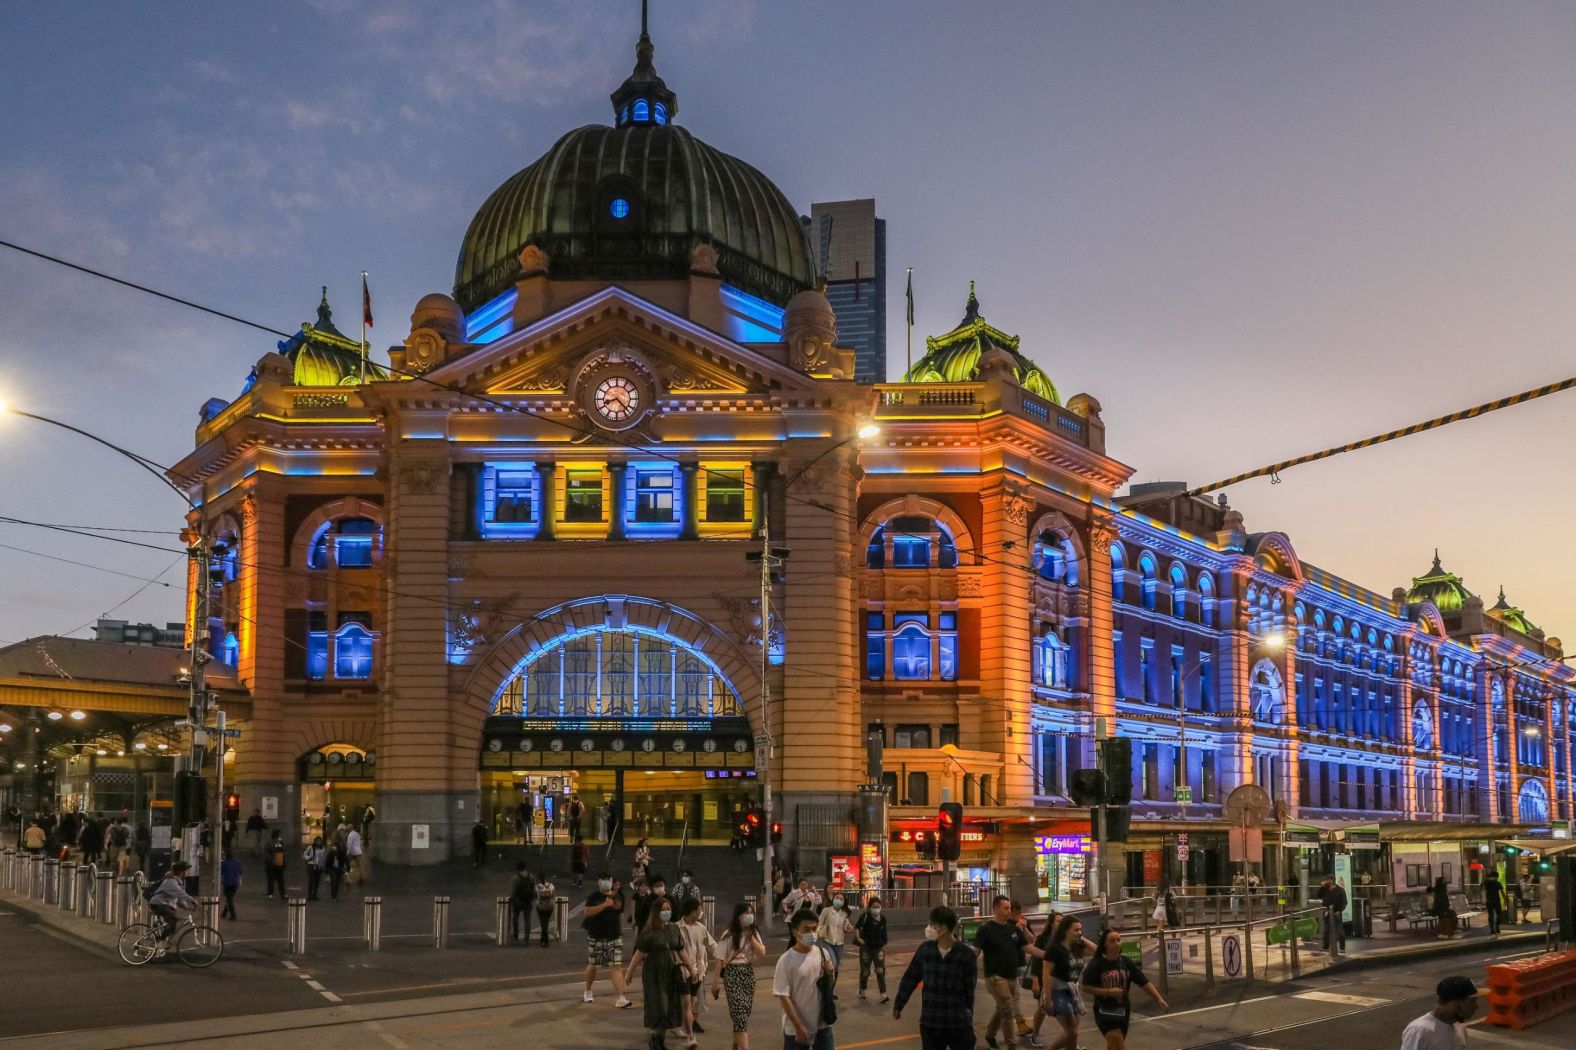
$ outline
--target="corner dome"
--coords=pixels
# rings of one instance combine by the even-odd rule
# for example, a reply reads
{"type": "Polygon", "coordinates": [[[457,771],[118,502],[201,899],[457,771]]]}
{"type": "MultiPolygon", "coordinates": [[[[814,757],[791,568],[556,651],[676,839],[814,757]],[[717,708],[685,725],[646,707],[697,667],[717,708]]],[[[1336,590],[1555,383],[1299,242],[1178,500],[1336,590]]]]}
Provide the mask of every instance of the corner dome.
{"type": "Polygon", "coordinates": [[[1049,376],[1019,351],[1020,337],[1006,333],[987,323],[980,311],[980,304],[971,280],[964,317],[953,331],[938,337],[926,337],[927,353],[901,378],[904,383],[946,383],[971,382],[978,379],[982,364],[997,354],[1010,358],[1016,380],[1023,389],[1056,404],[1061,404],[1059,395],[1049,376]]]}
{"type": "Polygon", "coordinates": [[[1488,610],[1489,614],[1494,616],[1509,627],[1523,634],[1530,635],[1540,629],[1528,619],[1522,609],[1512,606],[1508,603],[1504,589],[1500,587],[1498,595],[1498,599],[1495,605],[1488,610]]]}
{"type": "Polygon", "coordinates": [[[1407,593],[1407,601],[1411,603],[1430,602],[1446,617],[1458,616],[1463,612],[1467,599],[1475,597],[1464,585],[1460,577],[1443,569],[1436,549],[1432,566],[1422,577],[1414,578],[1412,586],[1407,593]]]}
{"type": "Polygon", "coordinates": [[[754,167],[710,146],[671,122],[677,111],[677,97],[655,72],[644,16],[635,70],[613,95],[615,126],[589,125],[565,133],[547,153],[503,183],[483,204],[466,231],[457,262],[454,297],[468,313],[508,289],[523,275],[519,254],[529,245],[544,251],[552,278],[626,280],[682,278],[690,274],[692,250],[704,243],[718,250],[717,271],[725,282],[780,306],[814,284],[814,258],[803,221],[779,188],[754,167]]]}
{"type": "Polygon", "coordinates": [[[293,370],[292,385],[306,387],[356,386],[370,380],[387,379],[386,370],[366,360],[363,345],[344,336],[334,324],[325,286],[317,310],[317,324],[304,322],[296,334],[277,344],[278,351],[289,359],[293,370]]]}

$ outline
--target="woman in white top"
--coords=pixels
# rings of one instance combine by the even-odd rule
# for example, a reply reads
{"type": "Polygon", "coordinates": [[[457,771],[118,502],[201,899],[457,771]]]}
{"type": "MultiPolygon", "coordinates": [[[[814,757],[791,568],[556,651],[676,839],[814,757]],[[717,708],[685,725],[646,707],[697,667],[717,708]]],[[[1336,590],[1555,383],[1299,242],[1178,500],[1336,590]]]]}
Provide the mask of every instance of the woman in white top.
{"type": "Polygon", "coordinates": [[[693,968],[686,982],[684,998],[685,1018],[689,1028],[686,1034],[686,1047],[696,1046],[695,1033],[705,1031],[698,1018],[706,1007],[700,991],[717,949],[717,943],[709,932],[703,921],[701,900],[696,897],[687,897],[679,907],[682,918],[677,925],[685,943],[693,968]]]}
{"type": "Polygon", "coordinates": [[[831,889],[830,894],[830,901],[821,911],[818,917],[818,943],[825,946],[833,957],[835,968],[833,982],[835,988],[836,977],[840,970],[841,956],[846,936],[852,933],[852,925],[849,919],[844,892],[840,889],[831,889]]]}

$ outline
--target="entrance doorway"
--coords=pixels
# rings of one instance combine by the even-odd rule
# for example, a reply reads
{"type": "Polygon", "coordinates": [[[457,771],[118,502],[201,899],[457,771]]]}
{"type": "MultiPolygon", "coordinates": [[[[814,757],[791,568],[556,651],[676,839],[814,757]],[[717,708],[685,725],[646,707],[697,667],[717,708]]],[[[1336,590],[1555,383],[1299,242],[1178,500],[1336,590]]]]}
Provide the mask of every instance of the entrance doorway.
{"type": "Polygon", "coordinates": [[[691,845],[727,845],[732,837],[733,815],[755,803],[757,792],[754,776],[731,776],[727,770],[614,770],[604,769],[532,770],[528,772],[487,770],[481,773],[481,815],[495,843],[569,844],[573,837],[568,818],[571,800],[577,799],[585,806],[579,830],[588,843],[608,843],[610,813],[618,814],[614,836],[629,845],[645,837],[652,845],[676,845],[685,840],[691,845]],[[529,829],[521,822],[529,815],[529,829]]]}

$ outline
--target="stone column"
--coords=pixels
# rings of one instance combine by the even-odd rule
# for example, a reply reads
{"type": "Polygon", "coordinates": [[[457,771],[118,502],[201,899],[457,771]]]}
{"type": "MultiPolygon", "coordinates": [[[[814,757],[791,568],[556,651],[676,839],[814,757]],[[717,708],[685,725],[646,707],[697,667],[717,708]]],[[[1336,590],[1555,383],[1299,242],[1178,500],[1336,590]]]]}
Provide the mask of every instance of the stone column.
{"type": "Polygon", "coordinates": [[[377,795],[379,833],[372,840],[378,859],[407,864],[438,864],[463,851],[478,810],[478,739],[469,734],[455,735],[457,700],[450,694],[446,657],[448,582],[448,511],[451,474],[447,442],[442,439],[407,439],[392,445],[388,476],[388,562],[397,572],[397,586],[388,593],[377,795]],[[413,849],[412,825],[426,826],[429,848],[413,849]]]}
{"type": "Polygon", "coordinates": [[[1478,706],[1476,722],[1478,735],[1477,761],[1478,767],[1477,789],[1479,804],[1479,820],[1490,824],[1504,817],[1498,813],[1495,773],[1492,685],[1493,673],[1487,669],[1486,664],[1480,664],[1476,670],[1478,706]]]}
{"type": "Polygon", "coordinates": [[[1117,690],[1113,644],[1114,614],[1112,568],[1110,550],[1116,535],[1110,517],[1101,515],[1090,522],[1087,547],[1089,554],[1084,574],[1089,605],[1087,629],[1083,631],[1084,650],[1078,657],[1085,669],[1084,687],[1090,695],[1089,703],[1092,722],[1085,761],[1092,769],[1097,763],[1093,749],[1094,725],[1103,717],[1110,733],[1115,733],[1117,690]]]}
{"type": "Polygon", "coordinates": [[[1037,502],[1031,490],[1017,480],[999,475],[987,479],[981,496],[982,522],[979,549],[989,553],[980,569],[981,595],[979,652],[980,662],[980,740],[961,739],[961,747],[1002,754],[1002,795],[1010,805],[1027,804],[1033,797],[1033,763],[1031,723],[1032,577],[1027,529],[1037,502]]]}
{"type": "Polygon", "coordinates": [[[616,541],[626,539],[625,522],[628,464],[619,462],[609,463],[610,481],[610,505],[607,509],[608,521],[607,539],[616,541]]]}
{"type": "Polygon", "coordinates": [[[252,713],[243,736],[235,742],[234,788],[241,797],[243,813],[262,806],[262,797],[277,798],[278,817],[269,823],[284,830],[287,842],[298,842],[300,809],[292,741],[284,711],[286,646],[306,644],[306,638],[287,638],[284,613],[288,600],[303,601],[306,588],[305,566],[286,567],[291,538],[286,533],[284,494],[268,475],[258,474],[248,480],[238,508],[241,530],[235,586],[239,588],[238,614],[239,679],[251,692],[252,713]]]}
{"type": "Polygon", "coordinates": [[[1508,813],[1500,814],[1500,821],[1511,823],[1519,822],[1519,793],[1521,777],[1518,751],[1519,741],[1516,706],[1519,681],[1516,675],[1505,672],[1505,717],[1507,724],[1506,760],[1508,776],[1508,813]]]}
{"type": "Polygon", "coordinates": [[[538,462],[534,465],[538,475],[540,498],[538,540],[554,540],[556,536],[556,465],[551,462],[538,462]]]}
{"type": "MultiPolygon", "coordinates": [[[[1296,815],[1301,805],[1299,772],[1300,750],[1300,720],[1298,712],[1297,665],[1300,624],[1289,615],[1283,628],[1284,638],[1281,663],[1284,676],[1284,719],[1282,757],[1282,784],[1277,796],[1285,802],[1289,814],[1296,815]]],[[[1297,599],[1296,590],[1289,588],[1283,593],[1283,608],[1294,611],[1297,599]]]]}
{"type": "Polygon", "coordinates": [[[681,479],[682,525],[679,540],[697,540],[699,536],[699,514],[697,477],[699,465],[692,463],[685,463],[680,466],[681,479]]]}
{"type": "Polygon", "coordinates": [[[1416,762],[1411,715],[1414,699],[1413,681],[1414,665],[1413,649],[1415,637],[1412,631],[1395,635],[1400,652],[1400,667],[1396,698],[1397,710],[1397,736],[1402,752],[1400,803],[1403,819],[1414,819],[1419,802],[1415,797],[1415,778],[1416,762]]]}
{"type": "Polygon", "coordinates": [[[1217,773],[1222,800],[1237,787],[1253,781],[1251,734],[1246,728],[1250,722],[1250,684],[1253,659],[1252,644],[1246,626],[1244,596],[1251,579],[1253,563],[1250,559],[1243,559],[1232,571],[1230,618],[1221,617],[1221,621],[1230,625],[1223,637],[1219,678],[1223,691],[1222,713],[1229,717],[1228,729],[1223,733],[1217,773]]]}

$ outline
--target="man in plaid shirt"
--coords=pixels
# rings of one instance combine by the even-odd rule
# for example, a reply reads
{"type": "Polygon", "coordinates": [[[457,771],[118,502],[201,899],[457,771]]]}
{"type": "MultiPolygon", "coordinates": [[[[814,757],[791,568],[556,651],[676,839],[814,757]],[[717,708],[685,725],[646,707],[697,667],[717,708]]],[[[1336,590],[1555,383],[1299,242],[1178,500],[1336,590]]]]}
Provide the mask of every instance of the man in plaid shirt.
{"type": "Polygon", "coordinates": [[[973,1026],[973,1008],[977,975],[976,953],[955,939],[958,918],[951,909],[941,906],[932,910],[926,930],[926,942],[916,950],[899,984],[893,1010],[893,1019],[900,1019],[902,1010],[918,986],[923,985],[924,991],[920,1021],[922,1050],[973,1050],[976,1041],[973,1026]]]}

